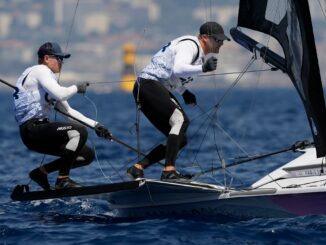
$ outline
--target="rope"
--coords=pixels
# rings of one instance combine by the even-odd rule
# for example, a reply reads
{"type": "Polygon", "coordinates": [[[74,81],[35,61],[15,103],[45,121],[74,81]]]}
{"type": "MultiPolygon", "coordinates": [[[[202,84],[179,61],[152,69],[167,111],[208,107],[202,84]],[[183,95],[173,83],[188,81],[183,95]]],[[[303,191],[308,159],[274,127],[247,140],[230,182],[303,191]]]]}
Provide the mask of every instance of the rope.
{"type": "MultiPolygon", "coordinates": [[[[208,115],[207,116],[210,120],[211,118],[212,123],[224,133],[238,148],[244,153],[248,155],[248,154],[245,149],[230,136],[231,135],[227,133],[222,127],[222,126],[217,123],[213,118],[208,115]]],[[[205,112],[198,104],[197,106],[204,114],[205,112]]]]}
{"type": "Polygon", "coordinates": [[[71,23],[68,34],[68,39],[67,37],[66,45],[64,51],[65,52],[67,52],[69,43],[70,41],[71,36],[75,20],[75,18],[76,16],[79,3],[79,0],[77,0],[77,2],[75,6],[73,17],[71,23]]]}
{"type": "Polygon", "coordinates": [[[325,8],[324,10],[320,0],[318,0],[320,7],[325,19],[326,19],[326,4],[325,0],[324,1],[325,8]]]}
{"type": "MultiPolygon", "coordinates": [[[[236,71],[232,72],[218,73],[202,74],[196,76],[198,77],[215,76],[231,75],[240,74],[244,72],[242,71],[236,71]]],[[[115,80],[117,81],[113,81],[95,82],[89,81],[88,83],[91,85],[111,84],[126,82],[134,83],[136,81],[134,80],[128,80],[124,81],[120,80],[115,80]]],[[[274,67],[268,69],[254,70],[247,70],[246,73],[252,73],[268,71],[277,71],[278,69],[274,67]]]]}
{"type": "MultiPolygon", "coordinates": [[[[236,71],[234,72],[230,72],[218,73],[202,74],[198,75],[198,77],[214,76],[227,75],[231,75],[240,74],[244,72],[242,71],[240,72],[236,71]]],[[[247,70],[246,73],[251,73],[267,71],[275,71],[279,69],[273,67],[268,69],[252,70],[247,70]]]]}
{"type": "MultiPolygon", "coordinates": [[[[70,26],[67,39],[66,41],[65,50],[64,48],[64,53],[66,53],[68,49],[68,47],[70,40],[72,32],[73,26],[74,26],[75,18],[76,16],[79,3],[79,0],[77,0],[75,7],[73,16],[70,26]]],[[[61,71],[60,70],[58,77],[58,83],[60,84],[61,71]]]]}

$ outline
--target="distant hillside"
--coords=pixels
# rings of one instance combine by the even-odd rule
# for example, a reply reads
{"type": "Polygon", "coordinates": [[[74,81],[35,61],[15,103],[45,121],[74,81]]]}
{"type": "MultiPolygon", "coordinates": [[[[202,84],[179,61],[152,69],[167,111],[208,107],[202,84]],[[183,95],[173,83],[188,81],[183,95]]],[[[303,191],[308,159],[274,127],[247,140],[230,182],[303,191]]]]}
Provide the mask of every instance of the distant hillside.
{"type": "MultiPolygon", "coordinates": [[[[0,2],[0,54],[1,62],[0,71],[1,77],[14,81],[25,68],[36,63],[36,51],[41,44],[49,40],[59,42],[63,48],[73,55],[65,64],[60,78],[63,82],[70,81],[91,80],[97,82],[107,82],[107,90],[115,89],[119,84],[123,67],[122,60],[122,45],[129,42],[135,44],[137,57],[134,69],[137,74],[148,61],[152,54],[168,41],[180,35],[188,34],[197,35],[199,26],[207,20],[213,20],[222,24],[226,32],[237,24],[238,0],[132,0],[103,0],[79,1],[73,26],[72,22],[76,6],[77,0],[5,0],[0,2]]],[[[227,42],[219,54],[218,73],[229,72],[241,70],[251,56],[242,48],[234,42],[227,42]]],[[[317,1],[310,1],[315,31],[316,41],[323,80],[326,76],[325,66],[326,62],[326,56],[320,55],[326,52],[326,38],[325,17],[317,1]]],[[[218,78],[225,84],[235,80],[231,75],[218,78]]],[[[274,85],[281,79],[279,77],[272,80],[274,85]]]]}

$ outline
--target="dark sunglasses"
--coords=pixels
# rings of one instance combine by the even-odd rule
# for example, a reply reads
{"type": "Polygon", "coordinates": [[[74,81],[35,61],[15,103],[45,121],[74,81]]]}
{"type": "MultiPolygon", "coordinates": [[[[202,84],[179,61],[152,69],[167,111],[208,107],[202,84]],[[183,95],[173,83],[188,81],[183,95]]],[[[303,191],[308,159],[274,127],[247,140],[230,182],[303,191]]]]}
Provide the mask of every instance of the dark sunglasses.
{"type": "Polygon", "coordinates": [[[208,36],[211,38],[217,43],[219,44],[223,44],[224,40],[220,40],[218,39],[214,36],[208,36]]]}
{"type": "Polygon", "coordinates": [[[52,57],[56,59],[57,61],[62,62],[63,62],[63,59],[65,59],[61,56],[53,55],[49,55],[47,56],[52,57]]]}

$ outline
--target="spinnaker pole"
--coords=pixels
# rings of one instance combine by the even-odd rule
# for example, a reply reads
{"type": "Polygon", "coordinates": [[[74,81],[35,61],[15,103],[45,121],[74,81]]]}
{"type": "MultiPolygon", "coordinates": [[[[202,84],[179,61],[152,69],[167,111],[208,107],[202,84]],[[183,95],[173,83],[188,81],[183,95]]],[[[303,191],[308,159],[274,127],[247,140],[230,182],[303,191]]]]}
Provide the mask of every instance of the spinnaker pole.
{"type": "Polygon", "coordinates": [[[294,144],[289,147],[288,147],[271,152],[254,156],[250,156],[244,159],[228,164],[224,166],[217,167],[213,167],[209,169],[202,171],[194,175],[194,177],[198,177],[204,174],[214,171],[220,170],[226,168],[235,166],[244,163],[271,156],[290,151],[295,151],[298,149],[304,149],[308,146],[314,145],[314,143],[307,140],[303,140],[305,141],[298,141],[294,144]]]}

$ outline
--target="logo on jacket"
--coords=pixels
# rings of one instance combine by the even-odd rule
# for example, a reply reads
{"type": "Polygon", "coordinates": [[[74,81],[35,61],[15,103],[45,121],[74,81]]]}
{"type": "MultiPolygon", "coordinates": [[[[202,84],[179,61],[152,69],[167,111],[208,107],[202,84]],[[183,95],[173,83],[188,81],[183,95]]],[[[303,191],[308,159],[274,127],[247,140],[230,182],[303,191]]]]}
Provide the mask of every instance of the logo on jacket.
{"type": "Polygon", "coordinates": [[[63,127],[59,127],[58,126],[57,131],[61,131],[68,130],[72,129],[72,126],[61,126],[63,127]]]}

